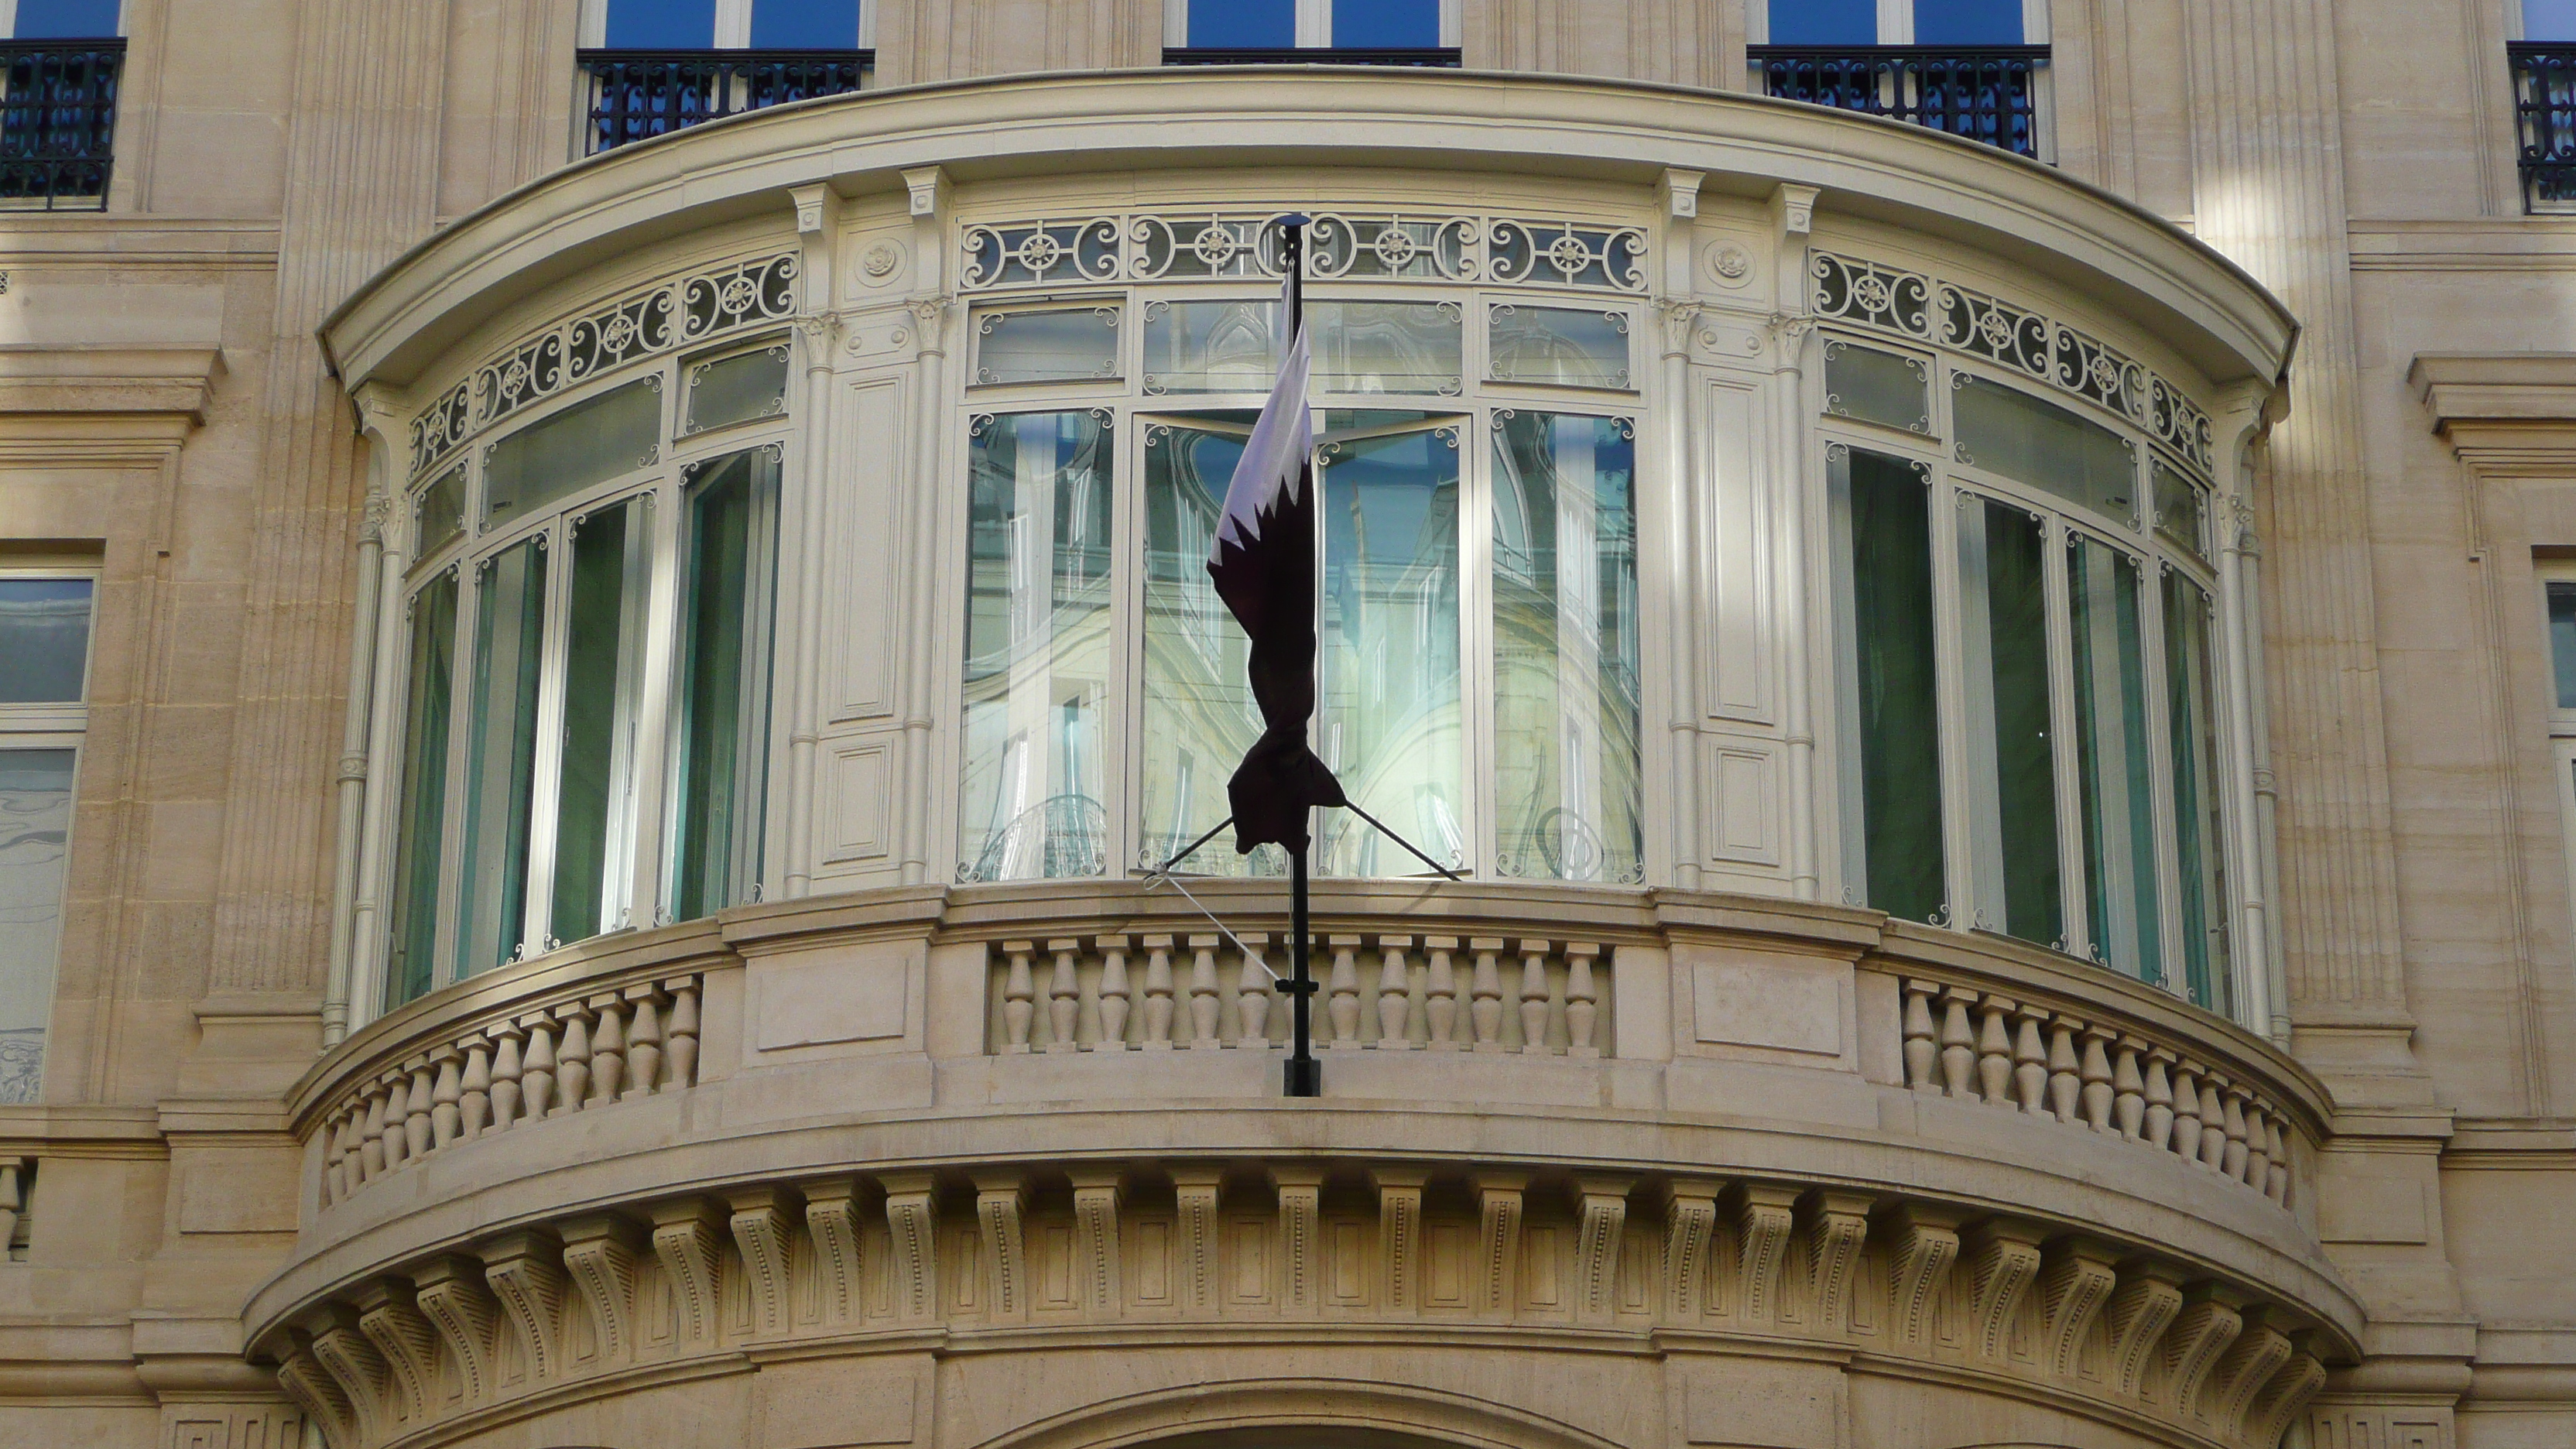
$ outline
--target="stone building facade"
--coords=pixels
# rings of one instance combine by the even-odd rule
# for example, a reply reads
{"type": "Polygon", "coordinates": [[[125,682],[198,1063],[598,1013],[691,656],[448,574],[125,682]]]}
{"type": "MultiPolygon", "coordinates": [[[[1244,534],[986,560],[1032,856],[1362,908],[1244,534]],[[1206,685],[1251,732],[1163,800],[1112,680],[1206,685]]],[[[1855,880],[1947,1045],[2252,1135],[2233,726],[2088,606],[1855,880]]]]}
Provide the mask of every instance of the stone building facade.
{"type": "Polygon", "coordinates": [[[2546,0],[1276,0],[0,0],[0,1442],[192,1449],[1446,1444],[1511,1449],[2544,1449],[2576,1428],[2576,310],[2576,13],[2546,0]],[[1199,569],[1224,483],[1282,350],[1275,217],[1310,216],[1325,756],[1377,821],[1319,819],[1313,933],[1323,1097],[1287,1100],[1284,862],[1207,844],[1250,723],[1239,640],[1199,569]]]}

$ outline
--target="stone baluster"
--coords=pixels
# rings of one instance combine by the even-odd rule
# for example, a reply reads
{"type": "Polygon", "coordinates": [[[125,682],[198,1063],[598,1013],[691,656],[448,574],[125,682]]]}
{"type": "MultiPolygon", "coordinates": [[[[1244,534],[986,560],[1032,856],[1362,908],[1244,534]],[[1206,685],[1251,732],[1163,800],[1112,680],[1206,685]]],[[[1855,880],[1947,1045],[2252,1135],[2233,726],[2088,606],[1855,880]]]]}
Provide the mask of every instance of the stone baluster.
{"type": "Polygon", "coordinates": [[[2152,1048],[2149,1054],[2144,1095],[2144,1138],[2150,1146],[2159,1151],[2171,1150],[2173,1128],[2176,1119],[2175,1100],[2171,1071],[2176,1061],[2174,1054],[2163,1048],[2152,1048]]]}
{"type": "Polygon", "coordinates": [[[1978,1097],[1989,1105],[2009,1105],[2013,1099],[2009,1094],[2015,1078],[2014,1051],[2008,1022],[2019,1009],[2016,1003],[2002,997],[1988,996],[1982,1005],[1977,1043],[1978,1097]]]}
{"type": "Polygon", "coordinates": [[[557,1053],[556,1101],[551,1115],[566,1115],[583,1109],[589,1092],[591,1047],[587,1011],[579,1002],[558,1006],[553,1013],[563,1026],[557,1053]]]}
{"type": "Polygon", "coordinates": [[[359,1156],[361,1164],[360,1181],[373,1181],[388,1169],[383,1138],[385,1123],[386,1096],[380,1083],[368,1091],[365,1100],[365,1111],[359,1126],[359,1156]]]}
{"type": "Polygon", "coordinates": [[[1080,943],[1076,938],[1049,939],[1045,947],[1055,957],[1048,993],[1048,1021],[1050,1036],[1045,1049],[1050,1052],[1070,1052],[1078,1050],[1078,1029],[1080,994],[1078,967],[1080,943]]]}
{"type": "Polygon", "coordinates": [[[2248,1156],[2247,1126],[2242,1107],[2247,1095],[2241,1087],[2231,1083],[2221,1089],[2221,1121],[2223,1125],[2223,1139],[2215,1166],[2222,1176],[2242,1182],[2248,1156]]]}
{"type": "Polygon", "coordinates": [[[404,1125],[405,1157],[407,1161],[426,1156],[435,1141],[432,1120],[434,1077],[428,1056],[414,1058],[410,1066],[404,1125]]]}
{"type": "Polygon", "coordinates": [[[349,1114],[345,1111],[333,1119],[331,1145],[324,1187],[324,1205],[345,1200],[355,1185],[351,1162],[353,1133],[349,1114]]]}
{"type": "Polygon", "coordinates": [[[2239,1178],[2260,1193],[2268,1182],[2269,1144],[2266,1133],[2267,1115],[2260,1101],[2248,1099],[2244,1113],[2245,1141],[2247,1150],[2246,1161],[2239,1178]]]}
{"type": "Polygon", "coordinates": [[[2087,1025],[2081,1031],[2080,1098],[2082,1120],[2096,1132],[2109,1132],[2112,1128],[2112,1112],[2114,1096],[2113,1075],[2109,1055],[2112,1034],[2105,1029],[2087,1025]]]}
{"type": "Polygon", "coordinates": [[[1569,943],[1567,949],[1566,1019],[1569,1042],[1567,1051],[1570,1056],[1592,1058],[1602,1054],[1595,1036],[1598,1019],[1598,1003],[1594,963],[1601,949],[1597,943],[1569,943]]]}
{"type": "Polygon", "coordinates": [[[1917,1092],[1937,1091],[1938,1083],[1936,1072],[1939,1055],[1939,1046],[1931,1008],[1931,998],[1938,989],[1934,983],[1910,979],[1904,982],[1903,1046],[1902,1053],[1906,1084],[1917,1092]]]}
{"type": "Polygon", "coordinates": [[[1243,950],[1237,985],[1237,1045],[1258,1050],[1268,1048],[1267,1027],[1270,1005],[1275,993],[1274,980],[1263,958],[1269,937],[1260,933],[1247,933],[1240,937],[1243,950]]]}
{"type": "Polygon", "coordinates": [[[435,1079],[431,1095],[430,1124],[432,1150],[441,1149],[458,1139],[461,1133],[462,1063],[456,1048],[450,1045],[439,1050],[435,1057],[435,1079]]]}
{"type": "Polygon", "coordinates": [[[384,1162],[388,1171],[398,1168],[408,1159],[407,1119],[409,1108],[408,1074],[396,1072],[384,1090],[384,1111],[378,1133],[384,1145],[384,1162]]]}
{"type": "Polygon", "coordinates": [[[1174,938],[1166,935],[1149,935],[1141,939],[1149,955],[1145,983],[1145,1036],[1142,1044],[1145,1050],[1169,1050],[1172,1044],[1173,1001],[1174,985],[1169,960],[1174,938]]]}
{"type": "Polygon", "coordinates": [[[1410,1049],[1410,1004],[1411,980],[1408,953],[1412,943],[1411,936],[1391,935],[1377,938],[1381,953],[1377,1001],[1377,1048],[1392,1050],[1410,1049]]]}
{"type": "Polygon", "coordinates": [[[2113,1117],[2122,1138],[2133,1141],[2143,1140],[2146,1110],[2145,1081],[2143,1067],[2147,1044],[2138,1038],[2124,1036],[2118,1039],[2115,1055],[2112,1084],[2114,1098],[2113,1117]]]}
{"type": "Polygon", "coordinates": [[[1453,1050],[1460,1044],[1455,1032],[1457,1021],[1457,984],[1452,957],[1459,945],[1458,937],[1427,936],[1424,941],[1427,958],[1425,1010],[1430,1049],[1453,1050]]]}
{"type": "Polygon", "coordinates": [[[521,1088],[525,1120],[533,1122],[546,1118],[553,1100],[556,1064],[552,1023],[543,1012],[522,1019],[520,1024],[527,1030],[528,1043],[523,1061],[521,1088]]]}
{"type": "Polygon", "coordinates": [[[2266,1129],[2268,1141],[2268,1177],[2265,1186],[2266,1196],[2275,1203],[2287,1207],[2290,1188],[2290,1160],[2288,1147],[2281,1123],[2276,1115],[2267,1120],[2266,1129]]]}
{"type": "Polygon", "coordinates": [[[523,1103],[523,1080],[522,1035],[514,1023],[487,1029],[487,1035],[497,1035],[492,1088],[492,1125],[495,1130],[505,1130],[519,1120],[523,1103]]]}
{"type": "Polygon", "coordinates": [[[2203,1125],[2199,1093],[2200,1067],[2187,1059],[2178,1060],[2173,1070],[2174,1098],[2174,1117],[2172,1125],[2172,1150],[2188,1161],[2198,1162],[2203,1125]]]}
{"type": "Polygon", "coordinates": [[[2201,1118],[2200,1160],[2202,1166],[2212,1171],[2220,1171],[2227,1155],[2226,1109],[2219,1078],[2213,1073],[2203,1073],[2200,1086],[2201,1118]]]}
{"type": "Polygon", "coordinates": [[[1523,1054],[1547,1054],[1551,1050],[1548,1042],[1549,988],[1547,965],[1550,943],[1540,938],[1525,938],[1518,943],[1524,959],[1519,996],[1523,1054]]]}
{"type": "Polygon", "coordinates": [[[1005,1040],[1001,1049],[1004,1054],[1027,1053],[1031,1048],[1031,1034],[1034,1018],[1034,987],[1030,972],[1030,959],[1036,945],[1033,941],[1003,941],[1001,948],[1007,959],[1003,1009],[1005,1040]]]}
{"type": "Polygon", "coordinates": [[[666,1055],[669,1086],[677,1091],[695,1086],[699,1049],[700,1013],[698,979],[693,976],[665,982],[664,987],[671,997],[672,1008],[667,1028],[666,1055]]]}
{"type": "Polygon", "coordinates": [[[1216,1049],[1222,1045],[1220,1034],[1221,1008],[1216,967],[1216,948],[1223,937],[1213,934],[1192,935],[1187,940],[1192,952],[1190,987],[1190,1008],[1193,1034],[1192,1049],[1216,1049]]]}
{"type": "Polygon", "coordinates": [[[1097,1050],[1123,1050],[1127,1047],[1126,1034],[1132,1006],[1126,963],[1130,940],[1124,934],[1098,937],[1094,943],[1103,955],[1103,966],[1098,991],[1101,1034],[1097,1050]]]}
{"type": "MultiPolygon", "coordinates": [[[[2012,1100],[2023,1112],[2034,1115],[2043,1113],[2047,1075],[2041,1026],[2045,1015],[2036,1009],[1989,1001],[1988,1020],[1995,1020],[1998,1008],[2013,1015],[2012,1078],[2012,1100]]],[[[1990,1054],[1981,1051],[1980,1064],[1987,1079],[1986,1099],[2001,1104],[2004,1098],[1994,1088],[1990,1054]]]]}
{"type": "Polygon", "coordinates": [[[648,984],[626,988],[622,995],[631,1004],[633,1013],[627,1029],[627,1049],[628,1069],[625,1096],[630,1099],[652,1095],[660,1085],[659,1076],[663,1062],[661,1005],[656,988],[648,984]]]}
{"type": "Polygon", "coordinates": [[[594,1105],[612,1103],[619,1100],[627,1064],[623,1012],[618,994],[609,993],[589,999],[589,1005],[596,1014],[596,1024],[591,1045],[592,1086],[589,1100],[594,1105]]]}
{"type": "Polygon", "coordinates": [[[479,1034],[465,1046],[466,1058],[460,1081],[460,1106],[461,1134],[467,1141],[479,1137],[491,1122],[491,1044],[479,1034]]]}
{"type": "Polygon", "coordinates": [[[1363,939],[1357,936],[1334,935],[1327,938],[1334,957],[1329,983],[1328,1014],[1332,1030],[1331,1047],[1344,1049],[1357,1048],[1360,1019],[1355,954],[1363,939]]]}
{"type": "Polygon", "coordinates": [[[2062,1123],[2076,1121],[2080,1100],[2079,1064],[2074,1035],[2083,1023],[2062,1014],[2054,1017],[2050,1038],[2049,1063],[2049,1084],[2050,1110],[2062,1123]]]}
{"type": "Polygon", "coordinates": [[[1471,1022],[1474,1035],[1474,1050],[1482,1052],[1500,1051],[1502,1012],[1498,957],[1506,942],[1498,938],[1471,938],[1469,947],[1476,957],[1471,985],[1471,1022]]]}
{"type": "Polygon", "coordinates": [[[1975,993],[1958,987],[1947,987],[1943,992],[1945,1007],[1940,1036],[1941,1058],[1944,1087],[1950,1097],[1964,1100],[1974,1097],[1974,1079],[1977,1055],[1969,1008],[1975,999],[1975,993]]]}

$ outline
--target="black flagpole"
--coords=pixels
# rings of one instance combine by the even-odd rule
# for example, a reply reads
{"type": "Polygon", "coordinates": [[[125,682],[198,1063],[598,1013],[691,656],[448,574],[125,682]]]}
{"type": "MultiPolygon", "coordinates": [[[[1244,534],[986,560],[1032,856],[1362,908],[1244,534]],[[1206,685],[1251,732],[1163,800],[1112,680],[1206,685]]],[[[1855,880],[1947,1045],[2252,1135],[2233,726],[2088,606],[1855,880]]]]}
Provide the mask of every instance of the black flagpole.
{"type": "MultiPolygon", "coordinates": [[[[1311,977],[1309,951],[1309,857],[1312,811],[1308,812],[1309,831],[1301,832],[1301,842],[1292,852],[1291,979],[1276,983],[1278,990],[1291,996],[1292,1052],[1284,1064],[1284,1095],[1292,1098],[1321,1096],[1320,1062],[1312,1055],[1310,1001],[1319,988],[1311,977]]],[[[1285,346],[1293,346],[1302,324],[1302,230],[1308,219],[1300,213],[1282,216],[1281,266],[1285,277],[1285,346]]],[[[1300,488],[1313,489],[1312,453],[1301,464],[1300,488]]],[[[1313,493],[1305,493],[1312,507],[1313,493]]]]}

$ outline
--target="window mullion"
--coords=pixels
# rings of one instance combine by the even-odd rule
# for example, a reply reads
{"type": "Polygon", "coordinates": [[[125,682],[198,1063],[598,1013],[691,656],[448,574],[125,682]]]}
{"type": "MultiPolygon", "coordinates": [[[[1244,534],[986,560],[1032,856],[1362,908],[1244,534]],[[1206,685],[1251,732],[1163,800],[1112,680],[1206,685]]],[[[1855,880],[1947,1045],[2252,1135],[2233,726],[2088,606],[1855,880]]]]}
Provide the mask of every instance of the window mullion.
{"type": "Polygon", "coordinates": [[[1112,408],[1107,426],[1111,499],[1109,618],[1110,638],[1127,642],[1126,646],[1106,651],[1108,675],[1100,724],[1114,735],[1097,751],[1104,777],[1097,792],[1104,809],[1103,877],[1113,879],[1124,873],[1120,863],[1140,857],[1141,776],[1130,769],[1143,735],[1141,678],[1138,656],[1146,621],[1142,598],[1144,574],[1141,564],[1143,545],[1143,457],[1132,413],[1112,408]],[[1120,704],[1135,700],[1133,712],[1120,704]]]}
{"type": "Polygon", "coordinates": [[[1909,45],[1915,42],[1914,10],[1914,0],[1877,0],[1877,43],[1884,45],[1909,45]]]}
{"type": "Polygon", "coordinates": [[[740,49],[749,47],[751,39],[753,0],[715,0],[714,28],[712,38],[714,47],[720,49],[740,49]]]}
{"type": "MultiPolygon", "coordinates": [[[[1958,517],[1972,497],[1940,472],[1928,470],[1932,572],[1934,586],[1936,685],[1939,718],[1948,723],[1966,719],[1958,517]]],[[[1973,923],[1977,906],[1968,743],[1964,729],[1954,727],[1938,730],[1942,796],[1946,899],[1940,924],[1965,930],[1973,923]]]]}
{"type": "MultiPolygon", "coordinates": [[[[2163,585],[2170,565],[2150,556],[2141,561],[2141,650],[2151,780],[2156,783],[2150,797],[2155,841],[2156,899],[2163,927],[2157,932],[2161,959],[2156,963],[2165,989],[2188,999],[2192,991],[2186,969],[2175,793],[2177,786],[2171,735],[2171,674],[2166,646],[2163,585]]],[[[2223,916],[2224,901],[2211,901],[2208,909],[2223,916]]]]}
{"type": "Polygon", "coordinates": [[[1297,44],[1300,48],[1327,48],[1333,45],[1332,24],[1332,0],[1297,0],[1296,28],[1297,44]]]}
{"type": "Polygon", "coordinates": [[[1469,772],[1461,804],[1468,814],[1464,834],[1470,845],[1466,873],[1489,876],[1499,874],[1501,813],[1494,732],[1497,727],[1495,645],[1492,531],[1491,456],[1494,443],[1491,412],[1481,409],[1459,424],[1459,563],[1462,699],[1460,723],[1465,733],[1464,768],[1469,772]]]}
{"type": "Polygon", "coordinates": [[[674,868],[667,843],[677,812],[680,788],[679,771],[670,758],[672,727],[676,717],[677,641],[679,634],[679,573],[682,555],[681,521],[685,511],[683,473],[675,467],[649,494],[652,547],[648,618],[636,720],[636,770],[632,792],[638,803],[628,887],[630,916],[637,925],[661,925],[675,896],[674,868]]]}
{"type": "Polygon", "coordinates": [[[535,752],[531,781],[522,936],[524,954],[534,956],[555,946],[551,931],[552,885],[559,823],[562,755],[565,722],[566,652],[574,568],[573,537],[578,523],[566,518],[549,525],[541,537],[554,557],[548,569],[538,686],[535,752]]]}
{"type": "Polygon", "coordinates": [[[445,748],[448,757],[445,771],[433,958],[427,990],[434,991],[454,982],[460,912],[463,907],[463,836],[467,799],[471,786],[467,764],[473,729],[475,643],[481,608],[480,574],[484,564],[498,555],[458,560],[456,642],[451,662],[450,719],[445,748]]]}
{"type": "Polygon", "coordinates": [[[2084,811],[2085,787],[2080,768],[2073,659],[2071,578],[2067,558],[2081,537],[2053,516],[2047,521],[2044,548],[2050,664],[2052,759],[2056,789],[2062,913],[2065,936],[2060,948],[2071,955],[2107,961],[2099,947],[2090,914],[2089,877],[2086,865],[2084,811]]]}

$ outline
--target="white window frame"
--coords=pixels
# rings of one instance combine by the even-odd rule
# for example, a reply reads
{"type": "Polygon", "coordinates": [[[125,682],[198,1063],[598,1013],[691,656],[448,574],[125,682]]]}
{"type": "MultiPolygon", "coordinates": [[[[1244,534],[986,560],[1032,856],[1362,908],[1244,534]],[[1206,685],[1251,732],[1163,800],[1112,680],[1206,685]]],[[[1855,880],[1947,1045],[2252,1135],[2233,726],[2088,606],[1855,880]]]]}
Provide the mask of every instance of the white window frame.
{"type": "Polygon", "coordinates": [[[2549,595],[2552,584],[2576,588],[2576,561],[2539,563],[2535,568],[2540,631],[2543,644],[2543,675],[2548,698],[2551,763],[2562,825],[2565,858],[2571,902],[2576,902],[2576,708],[2562,706],[2557,696],[2555,643],[2549,620],[2549,595]]]}
{"type": "MultiPolygon", "coordinates": [[[[709,49],[745,49],[750,47],[754,0],[715,0],[714,28],[709,49]]],[[[579,48],[596,49],[605,48],[608,11],[614,0],[583,0],[579,24],[579,48]]],[[[873,49],[875,42],[876,0],[853,0],[858,10],[857,49],[873,49]]],[[[13,6],[17,0],[0,0],[0,5],[13,6]]]]}
{"type": "MultiPolygon", "coordinates": [[[[1295,49],[1332,49],[1332,0],[1296,0],[1295,49]]],[[[1457,49],[1463,42],[1463,0],[1438,0],[1438,46],[1457,49]]],[[[1189,0],[1164,0],[1164,44],[1178,50],[1189,46],[1188,31],[1189,0]]],[[[2025,0],[2025,4],[2040,3],[2044,0],[2025,0]]]]}
{"type": "MultiPolygon", "coordinates": [[[[1877,0],[1877,36],[1873,43],[1883,45],[1910,45],[1915,43],[1914,0],[1877,0]]],[[[2022,0],[2023,44],[2051,44],[2049,0],[2022,0]]],[[[1747,44],[1760,45],[1769,42],[1768,22],[1771,0],[1744,0],[1747,44]]]]}

